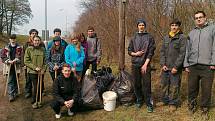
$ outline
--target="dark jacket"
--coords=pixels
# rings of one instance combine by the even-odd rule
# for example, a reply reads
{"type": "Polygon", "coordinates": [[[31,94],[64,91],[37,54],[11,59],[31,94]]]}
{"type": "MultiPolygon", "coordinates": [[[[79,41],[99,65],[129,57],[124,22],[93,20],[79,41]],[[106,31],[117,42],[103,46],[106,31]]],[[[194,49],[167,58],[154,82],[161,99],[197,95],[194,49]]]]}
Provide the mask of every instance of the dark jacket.
{"type": "Polygon", "coordinates": [[[183,65],[184,58],[186,49],[186,38],[183,34],[181,31],[173,37],[168,36],[170,35],[165,36],[163,40],[160,52],[160,62],[161,66],[166,66],[170,69],[174,68],[173,67],[178,70],[182,69],[183,65]]]}
{"type": "Polygon", "coordinates": [[[47,56],[46,59],[47,59],[46,62],[47,66],[49,67],[49,71],[51,72],[55,72],[54,71],[53,69],[56,63],[60,68],[59,67],[60,71],[59,69],[60,72],[61,68],[65,62],[64,51],[65,50],[62,46],[61,48],[58,49],[60,50],[57,50],[53,48],[49,51],[50,52],[45,55],[47,56]]]}
{"type": "Polygon", "coordinates": [[[196,64],[211,65],[215,66],[215,25],[213,25],[205,24],[203,28],[199,28],[197,27],[192,30],[189,34],[188,40],[187,43],[186,54],[184,63],[184,67],[188,67],[196,64]]]}
{"type": "Polygon", "coordinates": [[[72,75],[68,78],[66,78],[62,75],[64,74],[59,75],[54,81],[53,86],[53,95],[55,99],[63,104],[66,101],[73,99],[75,103],[77,102],[78,98],[78,82],[76,78],[75,78],[73,73],[70,74],[72,75]]]}
{"type": "Polygon", "coordinates": [[[152,57],[154,54],[154,50],[155,52],[156,47],[154,39],[149,33],[145,32],[143,33],[136,33],[132,38],[129,44],[128,49],[128,54],[133,57],[132,58],[131,61],[132,61],[132,65],[137,66],[141,66],[145,63],[146,59],[150,59],[150,61],[152,57]],[[141,57],[132,56],[131,53],[132,52],[134,52],[141,51],[141,50],[145,52],[141,57]]]}

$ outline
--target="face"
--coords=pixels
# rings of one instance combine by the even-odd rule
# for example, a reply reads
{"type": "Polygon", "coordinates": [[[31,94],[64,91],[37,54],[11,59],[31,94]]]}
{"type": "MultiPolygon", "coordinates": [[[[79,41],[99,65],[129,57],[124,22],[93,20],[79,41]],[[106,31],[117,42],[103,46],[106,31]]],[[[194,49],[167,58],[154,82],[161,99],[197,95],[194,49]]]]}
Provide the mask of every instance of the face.
{"type": "Polygon", "coordinates": [[[71,68],[69,67],[63,67],[62,72],[65,78],[69,78],[71,73],[71,68]]]}
{"type": "Polygon", "coordinates": [[[78,39],[73,39],[72,42],[74,45],[77,45],[78,41],[78,39]]]}
{"type": "Polygon", "coordinates": [[[53,43],[57,46],[59,46],[60,45],[60,41],[56,41],[53,43]]]}
{"type": "Polygon", "coordinates": [[[201,27],[206,23],[206,17],[201,13],[195,14],[195,18],[194,16],[196,26],[201,27]]]}
{"type": "Polygon", "coordinates": [[[56,32],[55,31],[54,36],[61,36],[61,32],[56,32]]]}
{"type": "Polygon", "coordinates": [[[30,35],[31,39],[32,38],[37,35],[37,32],[32,32],[30,35]]]}
{"type": "Polygon", "coordinates": [[[84,37],[81,37],[80,42],[83,42],[84,41],[84,37]]]}
{"type": "Polygon", "coordinates": [[[176,24],[171,24],[170,26],[171,32],[175,33],[178,32],[179,28],[180,27],[176,24]]]}
{"type": "Polygon", "coordinates": [[[9,40],[11,44],[15,44],[16,43],[16,39],[9,39],[9,40]]]}
{"type": "Polygon", "coordinates": [[[33,40],[33,44],[36,48],[37,47],[39,46],[41,42],[40,38],[36,37],[35,36],[33,40]]]}
{"type": "Polygon", "coordinates": [[[145,26],[144,23],[140,23],[139,22],[138,27],[139,32],[143,32],[145,30],[145,26]]]}
{"type": "Polygon", "coordinates": [[[94,31],[92,30],[88,30],[87,33],[89,37],[92,37],[94,35],[94,31]]]}

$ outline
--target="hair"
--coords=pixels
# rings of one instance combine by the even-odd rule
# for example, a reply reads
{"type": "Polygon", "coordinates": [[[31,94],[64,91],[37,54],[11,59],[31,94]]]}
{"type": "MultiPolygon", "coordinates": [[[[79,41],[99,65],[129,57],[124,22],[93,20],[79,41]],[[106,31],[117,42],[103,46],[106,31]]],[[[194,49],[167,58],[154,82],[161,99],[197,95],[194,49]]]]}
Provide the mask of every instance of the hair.
{"type": "Polygon", "coordinates": [[[81,33],[77,35],[78,39],[79,42],[81,42],[82,37],[84,39],[83,42],[87,41],[86,40],[86,38],[84,34],[85,33],[81,33]]]}
{"type": "Polygon", "coordinates": [[[71,69],[71,66],[69,64],[65,63],[62,65],[62,70],[65,66],[66,67],[71,69]]]}
{"type": "Polygon", "coordinates": [[[180,22],[178,18],[175,18],[171,21],[170,25],[173,24],[178,24],[176,25],[181,26],[181,20],[180,22]]]}
{"type": "Polygon", "coordinates": [[[206,13],[203,11],[198,11],[193,14],[195,15],[201,13],[202,13],[204,17],[206,17],[206,13]]]}
{"type": "Polygon", "coordinates": [[[16,39],[16,34],[12,34],[11,36],[10,34],[10,39],[16,39]]]}
{"type": "Polygon", "coordinates": [[[57,51],[61,53],[62,55],[64,53],[65,47],[64,48],[61,44],[61,40],[60,42],[59,49],[57,49],[57,45],[56,47],[55,43],[53,44],[50,50],[51,54],[53,54],[57,53],[57,51]]]}
{"type": "Polygon", "coordinates": [[[78,52],[79,53],[81,49],[80,36],[81,35],[73,35],[72,39],[71,37],[71,42],[76,39],[78,40],[78,42],[76,46],[76,49],[78,52]]]}
{"type": "Polygon", "coordinates": [[[37,35],[32,38],[34,39],[35,38],[39,38],[41,42],[41,37],[37,35]]]}
{"type": "Polygon", "coordinates": [[[89,25],[87,30],[93,30],[94,32],[94,27],[90,26],[89,25]]]}
{"type": "Polygon", "coordinates": [[[29,36],[30,35],[34,32],[38,33],[37,34],[37,36],[39,32],[37,32],[39,31],[35,29],[31,29],[29,32],[29,36]]]}
{"type": "Polygon", "coordinates": [[[57,28],[55,28],[53,32],[53,33],[58,32],[62,33],[61,32],[61,29],[57,28]]]}

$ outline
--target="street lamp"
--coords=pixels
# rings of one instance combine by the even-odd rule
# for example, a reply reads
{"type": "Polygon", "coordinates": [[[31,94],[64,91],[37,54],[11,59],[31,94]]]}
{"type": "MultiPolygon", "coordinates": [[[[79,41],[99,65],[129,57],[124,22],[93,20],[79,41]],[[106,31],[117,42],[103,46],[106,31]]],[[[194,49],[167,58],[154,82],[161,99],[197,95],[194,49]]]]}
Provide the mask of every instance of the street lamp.
{"type": "Polygon", "coordinates": [[[67,23],[68,25],[67,16],[67,10],[66,10],[62,8],[58,10],[61,11],[65,11],[66,15],[66,18],[65,23],[66,21],[65,26],[65,36],[67,39],[68,34],[68,30],[67,23]]]}
{"type": "Polygon", "coordinates": [[[46,49],[47,47],[47,46],[48,40],[47,42],[48,37],[47,24],[47,0],[45,0],[45,27],[44,38],[44,42],[46,49]]]}

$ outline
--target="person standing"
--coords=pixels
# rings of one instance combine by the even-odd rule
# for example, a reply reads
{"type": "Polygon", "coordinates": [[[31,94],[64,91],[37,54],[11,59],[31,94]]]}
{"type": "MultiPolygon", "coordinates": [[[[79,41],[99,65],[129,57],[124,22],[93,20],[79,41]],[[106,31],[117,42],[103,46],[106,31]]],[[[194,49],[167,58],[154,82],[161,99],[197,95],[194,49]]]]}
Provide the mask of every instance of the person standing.
{"type": "MultiPolygon", "coordinates": [[[[29,79],[27,73],[27,69],[25,65],[24,64],[25,76],[26,81],[25,84],[25,98],[30,98],[32,95],[32,83],[29,79]]],[[[23,51],[25,55],[25,50],[28,48],[26,47],[33,46],[33,37],[38,35],[38,30],[34,29],[31,29],[29,32],[29,38],[25,44],[24,43],[23,50],[23,51]]],[[[24,62],[24,59],[23,60],[24,62]]]]}
{"type": "Polygon", "coordinates": [[[134,87],[136,98],[136,106],[139,108],[141,108],[143,101],[146,102],[147,108],[147,112],[151,113],[152,111],[153,113],[153,102],[151,96],[151,71],[150,62],[154,53],[156,47],[154,39],[151,34],[149,34],[146,30],[146,22],[142,19],[138,19],[137,24],[138,31],[131,40],[128,47],[128,54],[132,57],[131,62],[132,60],[132,74],[134,78],[134,87]]]}
{"type": "Polygon", "coordinates": [[[24,64],[26,65],[27,69],[28,76],[29,80],[33,83],[33,90],[34,88],[32,101],[33,105],[31,106],[35,109],[36,108],[38,108],[42,105],[37,103],[38,101],[39,103],[39,98],[36,99],[36,97],[39,97],[41,92],[37,91],[38,86],[37,84],[39,83],[38,80],[39,75],[41,74],[43,75],[46,69],[45,58],[45,48],[40,46],[41,40],[42,39],[38,36],[34,36],[33,39],[33,46],[29,46],[26,50],[24,57],[24,64]],[[38,92],[40,93],[37,93],[38,92]]]}
{"type": "Polygon", "coordinates": [[[192,30],[191,30],[189,34],[187,43],[186,54],[184,62],[184,66],[187,73],[188,71],[188,108],[193,114],[197,109],[197,99],[199,91],[199,86],[201,86],[201,96],[200,105],[202,113],[207,115],[209,111],[209,109],[211,105],[211,94],[214,76],[215,64],[215,25],[210,25],[207,21],[206,15],[204,11],[197,11],[194,15],[195,23],[196,27],[192,30]]]}
{"type": "Polygon", "coordinates": [[[65,48],[61,45],[61,37],[59,36],[57,36],[53,38],[54,43],[51,48],[49,53],[47,55],[47,59],[46,57],[47,61],[46,62],[49,68],[49,71],[52,79],[54,82],[55,77],[61,73],[62,66],[65,62],[65,58],[64,53],[65,48]]]}
{"type": "Polygon", "coordinates": [[[23,49],[22,48],[16,41],[16,34],[12,34],[10,37],[9,42],[10,40],[9,44],[4,47],[1,51],[1,57],[3,64],[4,62],[3,69],[3,75],[7,75],[6,76],[8,80],[7,81],[8,84],[6,85],[8,86],[7,89],[9,99],[9,103],[10,102],[14,101],[18,93],[17,78],[21,71],[21,58],[23,53],[23,49]]]}
{"type": "Polygon", "coordinates": [[[71,66],[72,70],[78,78],[78,81],[80,81],[82,75],[83,67],[84,57],[85,59],[84,48],[80,45],[82,44],[78,41],[78,37],[76,36],[74,36],[71,40],[72,43],[67,46],[65,50],[65,62],[71,66]]]}
{"type": "Polygon", "coordinates": [[[78,82],[73,73],[70,72],[72,72],[71,68],[69,64],[64,64],[62,67],[62,72],[57,78],[54,82],[53,85],[53,95],[54,99],[51,103],[50,105],[53,110],[54,110],[56,119],[61,117],[61,115],[60,111],[62,106],[66,106],[66,107],[68,110],[68,115],[70,116],[74,115],[75,110],[76,112],[78,101],[78,82]]]}
{"type": "Polygon", "coordinates": [[[87,40],[88,47],[87,54],[86,63],[86,67],[84,71],[85,73],[88,68],[89,70],[89,66],[92,65],[92,69],[91,71],[92,73],[96,71],[97,71],[97,65],[100,63],[101,59],[101,46],[100,41],[97,36],[95,32],[93,27],[91,26],[89,26],[87,32],[88,35],[87,40]]]}
{"type": "Polygon", "coordinates": [[[183,66],[184,56],[185,58],[186,44],[186,38],[180,28],[181,24],[181,22],[177,19],[173,19],[171,23],[170,24],[170,30],[169,34],[164,37],[162,42],[162,46],[160,52],[160,63],[162,70],[161,78],[162,92],[162,105],[169,105],[171,111],[175,111],[179,105],[180,101],[179,96],[180,87],[181,83],[181,78],[183,66]]]}
{"type": "MultiPolygon", "coordinates": [[[[61,29],[57,28],[55,28],[53,32],[54,33],[54,37],[59,36],[60,38],[61,34],[61,29]]],[[[47,52],[49,52],[54,43],[53,39],[52,41],[51,39],[48,43],[47,48],[47,52]]],[[[62,45],[65,49],[68,44],[65,40],[61,38],[61,47],[62,45]]]]}

